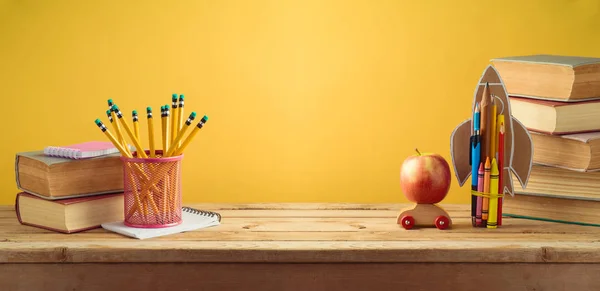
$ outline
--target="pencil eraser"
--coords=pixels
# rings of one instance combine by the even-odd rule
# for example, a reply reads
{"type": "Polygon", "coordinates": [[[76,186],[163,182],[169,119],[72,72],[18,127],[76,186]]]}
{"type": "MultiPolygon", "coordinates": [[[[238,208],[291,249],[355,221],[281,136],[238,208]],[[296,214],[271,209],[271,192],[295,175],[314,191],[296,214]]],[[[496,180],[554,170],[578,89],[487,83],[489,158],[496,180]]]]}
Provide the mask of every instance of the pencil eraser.
{"type": "Polygon", "coordinates": [[[147,112],[152,112],[152,108],[149,106],[148,108],[147,106],[147,110],[146,108],[147,112]]]}
{"type": "Polygon", "coordinates": [[[108,101],[107,101],[109,106],[112,106],[113,104],[113,100],[112,99],[108,99],[108,101]]]}
{"type": "Polygon", "coordinates": [[[117,105],[115,104],[110,108],[114,111],[117,111],[118,109],[117,105]]]}
{"type": "Polygon", "coordinates": [[[208,121],[208,118],[205,114],[202,119],[205,123],[206,122],[208,121]]]}
{"type": "Polygon", "coordinates": [[[96,125],[100,125],[101,123],[100,119],[96,119],[95,121],[96,125]]]}
{"type": "Polygon", "coordinates": [[[193,112],[190,114],[190,118],[193,119],[195,118],[197,114],[195,113],[197,112],[193,112]]]}
{"type": "Polygon", "coordinates": [[[182,93],[179,97],[180,102],[182,100],[184,100],[184,96],[182,93]]]}
{"type": "Polygon", "coordinates": [[[132,113],[132,115],[137,115],[137,113],[138,115],[137,110],[133,110],[132,113]]]}
{"type": "Polygon", "coordinates": [[[107,116],[111,116],[110,112],[112,111],[108,110],[106,112],[107,116]]]}

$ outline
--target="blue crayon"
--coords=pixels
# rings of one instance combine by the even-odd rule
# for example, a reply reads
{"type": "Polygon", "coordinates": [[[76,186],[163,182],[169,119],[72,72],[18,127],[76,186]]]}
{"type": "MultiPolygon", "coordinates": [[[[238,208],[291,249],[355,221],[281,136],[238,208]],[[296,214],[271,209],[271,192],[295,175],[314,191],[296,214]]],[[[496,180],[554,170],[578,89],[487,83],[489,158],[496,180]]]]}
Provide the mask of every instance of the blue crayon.
{"type": "MultiPolygon", "coordinates": [[[[474,112],[473,123],[473,135],[471,136],[470,149],[470,163],[472,167],[471,177],[472,183],[472,190],[477,191],[478,187],[478,167],[480,163],[481,157],[481,142],[479,133],[480,127],[480,113],[479,104],[476,104],[476,108],[474,112]]],[[[471,207],[472,221],[473,225],[475,225],[476,210],[477,204],[477,195],[472,195],[471,207]]]]}

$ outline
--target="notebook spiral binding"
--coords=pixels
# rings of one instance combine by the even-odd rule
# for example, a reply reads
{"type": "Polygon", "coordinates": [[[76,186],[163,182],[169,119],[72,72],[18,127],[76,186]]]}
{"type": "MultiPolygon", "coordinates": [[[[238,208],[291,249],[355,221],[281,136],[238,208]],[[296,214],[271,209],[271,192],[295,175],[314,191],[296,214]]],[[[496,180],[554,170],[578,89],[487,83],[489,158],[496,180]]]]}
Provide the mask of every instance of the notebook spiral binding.
{"type": "Polygon", "coordinates": [[[221,216],[219,213],[210,211],[202,210],[197,209],[189,207],[182,207],[182,211],[194,214],[211,217],[217,217],[219,222],[221,221],[221,216]]]}

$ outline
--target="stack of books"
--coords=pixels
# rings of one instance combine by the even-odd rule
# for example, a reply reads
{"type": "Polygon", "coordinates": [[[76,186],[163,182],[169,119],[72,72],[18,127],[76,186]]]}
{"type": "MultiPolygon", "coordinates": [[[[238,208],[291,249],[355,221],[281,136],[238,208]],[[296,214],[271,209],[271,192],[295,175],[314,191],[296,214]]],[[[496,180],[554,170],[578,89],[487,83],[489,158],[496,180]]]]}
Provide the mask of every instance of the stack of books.
{"type": "MultiPolygon", "coordinates": [[[[534,147],[532,171],[526,188],[515,187],[515,197],[505,197],[503,213],[508,216],[580,224],[600,226],[600,58],[548,55],[531,55],[492,59],[492,63],[499,73],[509,94],[512,115],[529,130],[534,147]]],[[[513,181],[514,185],[519,185],[518,181],[513,181]]]]}
{"type": "Polygon", "coordinates": [[[37,227],[64,233],[73,233],[100,227],[103,223],[123,220],[124,215],[123,174],[123,168],[118,151],[110,142],[88,142],[64,147],[48,147],[43,150],[17,153],[15,161],[15,174],[17,187],[19,191],[16,196],[15,208],[17,217],[21,224],[37,227]]]}

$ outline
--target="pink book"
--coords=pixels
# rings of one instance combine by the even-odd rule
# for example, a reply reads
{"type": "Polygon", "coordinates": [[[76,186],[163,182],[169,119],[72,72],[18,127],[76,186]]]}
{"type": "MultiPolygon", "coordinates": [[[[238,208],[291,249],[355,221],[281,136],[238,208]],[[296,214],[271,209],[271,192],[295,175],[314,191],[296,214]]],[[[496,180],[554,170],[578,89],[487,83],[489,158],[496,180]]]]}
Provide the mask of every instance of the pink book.
{"type": "Polygon", "coordinates": [[[75,159],[80,159],[89,158],[118,153],[119,151],[111,142],[107,141],[91,141],[87,142],[58,147],[56,146],[49,146],[44,149],[44,154],[48,156],[60,157],[64,158],[75,159]]]}

